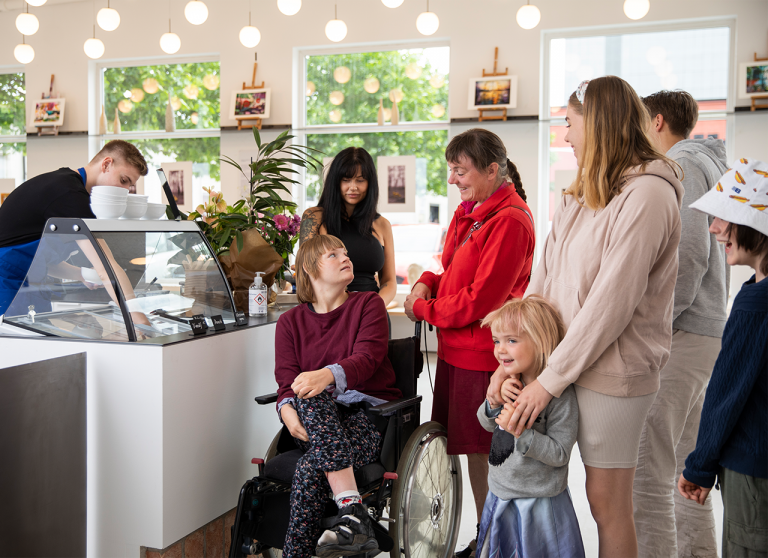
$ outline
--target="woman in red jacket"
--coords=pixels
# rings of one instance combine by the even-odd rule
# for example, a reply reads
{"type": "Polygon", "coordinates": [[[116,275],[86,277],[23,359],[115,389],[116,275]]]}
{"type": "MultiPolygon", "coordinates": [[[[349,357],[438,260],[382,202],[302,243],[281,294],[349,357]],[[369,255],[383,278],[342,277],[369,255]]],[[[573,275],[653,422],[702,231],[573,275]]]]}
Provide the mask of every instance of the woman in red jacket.
{"type": "MultiPolygon", "coordinates": [[[[507,158],[506,148],[498,136],[484,129],[471,129],[453,138],[447,147],[446,156],[450,171],[449,183],[458,186],[462,202],[455,213],[448,230],[442,260],[444,271],[440,276],[427,271],[420,277],[405,302],[405,313],[414,321],[424,320],[438,327],[438,357],[432,418],[448,428],[448,454],[467,454],[469,474],[479,522],[487,492],[488,456],[492,435],[481,427],[475,416],[476,410],[484,400],[491,376],[498,366],[490,330],[480,327],[480,320],[508,300],[522,297],[529,282],[535,242],[534,225],[517,169],[507,158]]],[[[469,555],[473,549],[469,546],[460,556],[469,555]]]]}

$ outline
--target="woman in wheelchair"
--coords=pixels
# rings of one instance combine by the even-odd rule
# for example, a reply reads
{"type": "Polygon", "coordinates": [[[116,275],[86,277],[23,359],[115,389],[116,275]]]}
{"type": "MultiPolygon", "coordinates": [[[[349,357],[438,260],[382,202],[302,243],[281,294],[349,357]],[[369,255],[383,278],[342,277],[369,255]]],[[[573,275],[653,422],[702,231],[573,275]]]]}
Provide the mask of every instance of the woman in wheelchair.
{"type": "Polygon", "coordinates": [[[276,329],[276,379],[278,383],[278,414],[304,454],[299,461],[292,482],[289,525],[283,551],[284,558],[317,556],[324,558],[361,554],[378,548],[369,516],[356,487],[354,471],[379,459],[383,437],[363,411],[366,405],[376,405],[399,398],[401,394],[395,386],[395,374],[387,355],[388,325],[384,301],[373,292],[346,292],[346,287],[354,278],[352,266],[343,243],[337,237],[320,235],[301,243],[296,260],[298,298],[303,303],[280,316],[276,329]],[[326,500],[331,494],[339,509],[337,516],[328,522],[329,528],[321,534],[321,524],[326,500]]]}

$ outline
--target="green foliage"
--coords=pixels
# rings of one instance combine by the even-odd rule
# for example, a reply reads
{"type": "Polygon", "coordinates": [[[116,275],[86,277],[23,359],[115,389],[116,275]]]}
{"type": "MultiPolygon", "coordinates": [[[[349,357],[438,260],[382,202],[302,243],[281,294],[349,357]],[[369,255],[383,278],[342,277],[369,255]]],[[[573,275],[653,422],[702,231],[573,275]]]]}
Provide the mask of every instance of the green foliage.
{"type": "Polygon", "coordinates": [[[26,158],[26,143],[22,142],[15,143],[0,143],[0,157],[2,157],[16,153],[20,153],[26,158]]]}
{"type": "MultiPolygon", "coordinates": [[[[375,161],[381,156],[415,155],[427,159],[427,190],[432,193],[443,196],[447,195],[447,175],[444,155],[448,139],[446,130],[432,130],[430,131],[364,133],[354,134],[316,134],[307,136],[307,142],[309,147],[333,156],[347,147],[361,147],[367,150],[375,161]]],[[[317,199],[322,187],[320,173],[307,174],[307,199],[317,199]]]]}
{"type": "Polygon", "coordinates": [[[0,74],[0,135],[22,135],[26,133],[25,120],[25,102],[26,98],[25,81],[25,77],[24,73],[13,73],[11,74],[0,74]]]}
{"type": "Polygon", "coordinates": [[[132,67],[108,68],[104,70],[105,111],[108,122],[112,123],[119,101],[130,99],[132,90],[136,90],[144,97],[139,101],[135,95],[131,102],[132,108],[128,113],[118,112],[122,131],[164,130],[166,109],[169,97],[177,99],[181,107],[175,111],[176,129],[193,129],[220,128],[220,93],[219,89],[220,67],[219,61],[198,63],[132,67]],[[157,80],[158,91],[154,93],[146,92],[143,82],[148,79],[157,80]],[[197,113],[198,123],[193,123],[193,113],[197,113]],[[214,76],[208,80],[204,83],[206,76],[214,76]],[[207,85],[216,87],[208,90],[207,85]],[[195,87],[197,92],[194,96],[195,87]]]}
{"type": "Polygon", "coordinates": [[[290,144],[294,137],[286,131],[270,142],[262,143],[258,129],[253,127],[253,133],[259,154],[247,168],[248,174],[233,158],[223,155],[222,160],[236,168],[246,177],[250,185],[248,198],[237,202],[234,206],[227,206],[220,194],[211,191],[209,204],[213,207],[200,206],[186,218],[200,221],[204,232],[219,255],[227,252],[231,239],[235,239],[238,249],[242,248],[242,232],[254,228],[258,229],[267,242],[271,244],[283,258],[284,264],[278,275],[282,278],[284,272],[289,269],[289,257],[296,243],[300,219],[292,214],[298,204],[281,197],[280,192],[290,193],[289,185],[301,185],[297,179],[299,172],[294,167],[313,169],[318,173],[322,166],[321,161],[310,154],[311,148],[290,144]],[[286,212],[292,216],[286,218],[286,212]]]}
{"type": "Polygon", "coordinates": [[[330,112],[338,109],[341,113],[340,124],[361,123],[376,123],[380,99],[384,100],[384,107],[388,109],[392,106],[388,93],[395,88],[403,91],[403,99],[398,105],[401,122],[428,121],[447,121],[448,91],[448,78],[439,74],[430,61],[430,55],[447,55],[448,46],[436,48],[334,55],[312,56],[307,59],[307,81],[314,84],[316,91],[307,97],[307,125],[331,125],[330,112]],[[344,66],[350,70],[351,78],[344,85],[334,79],[334,69],[344,66]],[[369,78],[377,78],[381,84],[377,92],[370,94],[364,88],[364,81],[369,78]],[[330,94],[334,91],[342,91],[345,100],[338,106],[330,103],[330,94]],[[432,115],[433,105],[440,105],[447,110],[440,116],[432,115]],[[430,78],[436,75],[444,83],[436,88],[430,82],[430,78]],[[421,73],[415,80],[405,74],[407,69],[421,73]]]}

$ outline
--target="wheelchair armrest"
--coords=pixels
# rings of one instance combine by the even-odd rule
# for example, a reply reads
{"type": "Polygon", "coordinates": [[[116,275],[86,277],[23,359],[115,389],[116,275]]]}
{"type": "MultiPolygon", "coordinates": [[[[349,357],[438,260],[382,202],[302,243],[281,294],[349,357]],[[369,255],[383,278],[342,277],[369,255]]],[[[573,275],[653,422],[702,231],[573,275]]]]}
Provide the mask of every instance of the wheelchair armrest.
{"type": "Polygon", "coordinates": [[[277,402],[278,393],[272,393],[263,395],[255,397],[255,401],[260,405],[264,405],[277,402]]]}
{"type": "Polygon", "coordinates": [[[419,395],[409,398],[400,399],[388,402],[375,406],[369,407],[368,412],[374,415],[382,415],[389,414],[408,407],[420,402],[422,400],[422,396],[419,395]]]}

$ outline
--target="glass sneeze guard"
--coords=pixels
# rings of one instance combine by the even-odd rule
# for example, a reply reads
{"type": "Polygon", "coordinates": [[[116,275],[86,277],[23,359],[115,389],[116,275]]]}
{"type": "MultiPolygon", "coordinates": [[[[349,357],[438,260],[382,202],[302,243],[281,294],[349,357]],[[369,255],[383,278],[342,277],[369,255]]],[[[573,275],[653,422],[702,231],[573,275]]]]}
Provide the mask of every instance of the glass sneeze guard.
{"type": "Polygon", "coordinates": [[[192,331],[190,322],[193,317],[204,316],[211,325],[210,317],[221,316],[226,324],[235,324],[232,296],[226,279],[207,242],[196,224],[190,222],[158,221],[51,219],[48,223],[24,283],[3,317],[3,322],[49,336],[122,342],[161,338],[192,331]]]}

